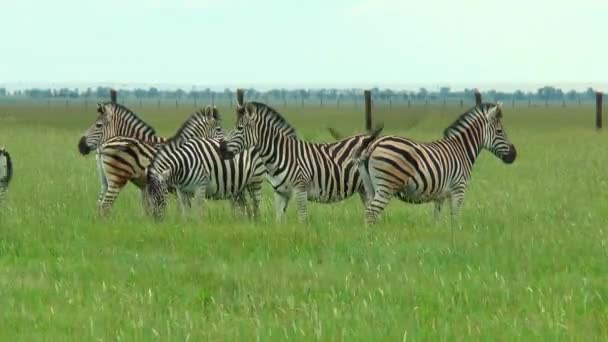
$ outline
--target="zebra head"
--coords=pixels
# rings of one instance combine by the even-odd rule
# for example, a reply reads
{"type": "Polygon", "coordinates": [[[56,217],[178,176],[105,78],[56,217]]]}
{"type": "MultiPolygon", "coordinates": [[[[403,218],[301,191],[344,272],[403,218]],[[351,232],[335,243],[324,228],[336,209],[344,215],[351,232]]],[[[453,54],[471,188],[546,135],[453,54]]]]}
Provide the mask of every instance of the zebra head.
{"type": "Polygon", "coordinates": [[[509,139],[501,121],[502,117],[502,103],[498,102],[496,105],[492,105],[486,108],[485,113],[485,117],[487,121],[487,125],[485,127],[485,132],[482,145],[505,163],[510,164],[514,162],[517,154],[515,146],[509,139]]]}
{"type": "Polygon", "coordinates": [[[175,134],[174,139],[178,139],[182,141],[192,138],[207,138],[224,139],[224,132],[221,126],[221,118],[217,109],[215,106],[208,106],[203,109],[197,111],[189,117],[175,134]]]}
{"type": "Polygon", "coordinates": [[[156,171],[152,167],[148,167],[146,171],[146,184],[142,192],[143,198],[143,204],[147,214],[157,220],[163,219],[167,205],[167,199],[169,190],[166,178],[167,178],[167,172],[163,173],[156,171]]]}
{"type": "Polygon", "coordinates": [[[467,149],[475,158],[482,148],[484,148],[490,151],[504,162],[509,164],[515,161],[517,153],[515,147],[508,138],[501,121],[502,117],[502,104],[484,103],[475,107],[463,114],[451,125],[444,132],[445,138],[456,137],[467,145],[467,149]]]}
{"type": "Polygon", "coordinates": [[[96,149],[107,140],[117,136],[122,136],[131,137],[144,140],[155,135],[155,130],[130,110],[122,105],[110,102],[98,103],[97,110],[98,116],[93,124],[84,134],[79,141],[78,147],[81,154],[85,155],[96,149]]]}
{"type": "Polygon", "coordinates": [[[292,138],[296,138],[296,131],[279,113],[268,105],[256,102],[248,102],[237,108],[237,118],[235,128],[220,143],[220,153],[224,159],[232,159],[235,155],[240,153],[245,150],[255,146],[260,147],[274,137],[279,135],[292,138]]]}

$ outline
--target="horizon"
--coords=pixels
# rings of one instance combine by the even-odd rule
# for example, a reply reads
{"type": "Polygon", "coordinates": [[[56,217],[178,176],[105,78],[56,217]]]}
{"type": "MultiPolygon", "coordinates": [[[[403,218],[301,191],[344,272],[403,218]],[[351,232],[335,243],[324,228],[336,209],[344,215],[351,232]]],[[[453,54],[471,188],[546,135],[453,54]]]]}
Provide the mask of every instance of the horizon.
{"type": "Polygon", "coordinates": [[[270,84],[244,84],[236,85],[232,84],[218,85],[167,84],[157,83],[112,82],[24,82],[4,83],[0,82],[0,88],[5,88],[8,92],[21,91],[28,89],[59,89],[63,88],[76,89],[82,92],[88,88],[107,87],[117,89],[133,90],[138,88],[143,89],[156,88],[160,90],[172,90],[181,89],[185,91],[209,89],[213,91],[223,91],[224,89],[251,88],[261,91],[267,91],[273,89],[284,89],[288,90],[301,89],[315,90],[320,89],[370,89],[375,88],[402,91],[417,91],[423,87],[431,92],[437,91],[442,87],[449,87],[451,92],[458,92],[467,89],[476,89],[482,92],[492,91],[505,92],[512,92],[519,90],[526,92],[535,92],[540,88],[547,86],[567,91],[573,90],[581,92],[591,88],[595,91],[605,92],[608,88],[608,83],[566,83],[558,84],[532,83],[508,84],[504,83],[490,84],[481,84],[477,86],[471,86],[460,84],[426,84],[422,83],[416,84],[387,85],[367,84],[344,85],[334,84],[310,84],[292,85],[270,84]]]}

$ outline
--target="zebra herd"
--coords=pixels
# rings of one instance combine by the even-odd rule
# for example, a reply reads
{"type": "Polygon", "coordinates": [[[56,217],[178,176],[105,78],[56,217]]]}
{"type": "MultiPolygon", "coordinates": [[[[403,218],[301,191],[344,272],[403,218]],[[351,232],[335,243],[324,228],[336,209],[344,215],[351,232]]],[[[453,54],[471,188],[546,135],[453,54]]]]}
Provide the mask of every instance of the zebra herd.
{"type": "Polygon", "coordinates": [[[194,201],[200,205],[206,199],[230,199],[236,209],[246,210],[250,217],[258,217],[264,179],[268,180],[274,191],[277,220],[284,215],[291,197],[295,197],[298,220],[305,221],[308,215],[307,201],[329,203],[343,200],[357,193],[364,207],[366,222],[373,225],[392,197],[411,203],[434,202],[437,216],[446,198],[450,200],[453,218],[458,216],[474,162],[482,149],[487,149],[506,163],[512,163],[516,157],[516,149],[509,140],[501,123],[502,111],[501,104],[483,103],[467,111],[445,130],[443,139],[428,143],[421,143],[398,136],[380,136],[382,128],[329,143],[311,143],[298,138],[294,127],[276,110],[265,104],[257,102],[239,103],[236,110],[237,120],[233,130],[224,133],[217,108],[209,106],[194,113],[170,139],[157,136],[154,129],[126,107],[117,103],[107,102],[98,105],[96,120],[80,139],[78,149],[84,155],[96,150],[97,166],[101,184],[98,209],[101,214],[107,214],[122,188],[130,181],[141,189],[143,207],[147,214],[157,219],[163,218],[169,193],[175,193],[185,215],[194,201]],[[247,196],[251,198],[251,206],[247,205],[247,196]]]}

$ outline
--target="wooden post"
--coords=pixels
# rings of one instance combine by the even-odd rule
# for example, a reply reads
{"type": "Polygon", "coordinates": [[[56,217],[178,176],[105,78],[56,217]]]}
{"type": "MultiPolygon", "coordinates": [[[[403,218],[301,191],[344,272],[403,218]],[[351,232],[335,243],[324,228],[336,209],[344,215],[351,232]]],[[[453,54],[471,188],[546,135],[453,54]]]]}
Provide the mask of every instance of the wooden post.
{"type": "Polygon", "coordinates": [[[365,104],[365,127],[367,131],[371,131],[372,123],[372,106],[371,91],[369,90],[365,90],[364,92],[365,104]]]}
{"type": "Polygon", "coordinates": [[[475,94],[475,102],[476,106],[478,106],[482,104],[482,98],[481,93],[477,90],[476,89],[474,96],[475,94]]]}
{"type": "Polygon", "coordinates": [[[601,130],[602,126],[602,107],[603,93],[598,91],[597,93],[596,91],[596,128],[601,130]]]}
{"type": "Polygon", "coordinates": [[[463,101],[461,98],[460,103],[460,108],[463,108],[463,101]]]}
{"type": "Polygon", "coordinates": [[[117,91],[115,89],[111,89],[110,92],[110,98],[112,103],[116,103],[117,101],[117,91]]]}
{"type": "Polygon", "coordinates": [[[176,98],[175,103],[175,107],[178,108],[178,101],[176,98]]]}
{"type": "Polygon", "coordinates": [[[236,92],[237,102],[237,106],[242,106],[244,102],[244,90],[239,88],[236,92]]]}

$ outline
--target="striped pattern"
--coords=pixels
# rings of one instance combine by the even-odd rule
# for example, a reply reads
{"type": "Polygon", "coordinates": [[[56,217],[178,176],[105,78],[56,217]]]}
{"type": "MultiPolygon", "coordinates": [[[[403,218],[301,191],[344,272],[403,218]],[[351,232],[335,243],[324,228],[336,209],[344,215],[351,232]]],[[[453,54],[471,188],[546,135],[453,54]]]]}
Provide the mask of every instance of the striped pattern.
{"type": "Polygon", "coordinates": [[[85,155],[99,148],[105,141],[118,136],[130,137],[153,143],[162,143],[166,139],[156,136],[155,129],[139,118],[136,114],[126,107],[116,103],[107,102],[98,104],[97,112],[98,116],[92,126],[84,133],[79,142],[78,147],[81,154],[85,155]]]}
{"type": "MultiPolygon", "coordinates": [[[[105,103],[98,107],[99,116],[96,121],[80,140],[79,147],[81,153],[88,154],[92,149],[96,149],[97,167],[101,185],[101,190],[98,200],[98,210],[103,215],[107,214],[121,191],[129,181],[142,190],[146,181],[145,170],[151,162],[158,148],[166,139],[156,136],[154,129],[125,107],[115,103],[105,103]],[[120,134],[133,134],[133,136],[124,136],[120,134]]],[[[184,138],[199,136],[204,137],[223,137],[223,132],[219,125],[219,114],[216,108],[208,106],[203,110],[196,111],[178,130],[178,134],[184,138]]]]}
{"type": "Polygon", "coordinates": [[[216,199],[234,198],[247,190],[253,199],[253,211],[251,215],[258,216],[262,185],[265,177],[266,170],[255,149],[249,149],[228,160],[224,160],[219,152],[220,140],[212,139],[193,138],[185,140],[176,137],[167,142],[158,152],[147,171],[147,182],[144,193],[144,205],[150,215],[158,219],[164,216],[167,200],[168,189],[175,188],[184,214],[191,205],[191,200],[196,194],[200,200],[205,198],[216,199]]]}
{"type": "Polygon", "coordinates": [[[411,203],[435,202],[435,216],[440,214],[442,205],[446,199],[450,200],[453,219],[458,216],[463,202],[465,189],[470,179],[473,165],[482,149],[487,149],[506,163],[512,163],[516,157],[516,148],[509,140],[501,123],[502,113],[501,104],[482,104],[461,115],[455,122],[444,131],[444,139],[428,143],[421,143],[405,138],[394,136],[386,136],[376,139],[362,150],[359,167],[370,202],[366,210],[366,223],[373,224],[392,197],[396,195],[402,200],[411,203]]]}
{"type": "Polygon", "coordinates": [[[281,132],[288,131],[295,131],[279,113],[263,103],[250,102],[238,107],[236,127],[222,144],[222,152],[226,158],[252,147],[259,150],[269,175],[269,180],[275,192],[276,210],[277,220],[282,217],[293,194],[295,194],[297,205],[298,219],[303,222],[308,215],[307,208],[307,200],[325,203],[335,202],[343,200],[358,192],[365,201],[364,191],[353,152],[371,138],[365,135],[352,137],[331,144],[319,144],[302,141],[293,136],[287,136],[281,132]]]}
{"type": "Polygon", "coordinates": [[[0,203],[2,203],[5,199],[8,189],[13,173],[13,169],[11,157],[9,153],[5,147],[0,147],[0,203]]]}

